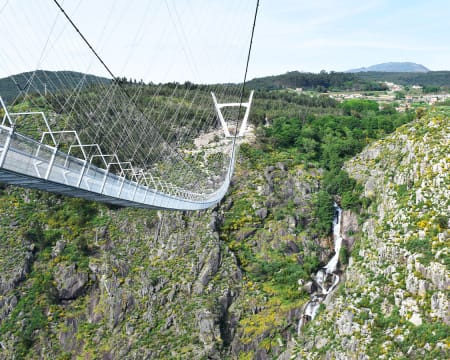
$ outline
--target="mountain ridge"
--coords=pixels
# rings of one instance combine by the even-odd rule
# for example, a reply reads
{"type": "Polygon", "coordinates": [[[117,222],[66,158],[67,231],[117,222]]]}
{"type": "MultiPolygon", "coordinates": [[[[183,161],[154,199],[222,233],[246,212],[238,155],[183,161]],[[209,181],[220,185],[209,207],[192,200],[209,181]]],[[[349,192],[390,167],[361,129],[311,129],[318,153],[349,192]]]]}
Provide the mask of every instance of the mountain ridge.
{"type": "Polygon", "coordinates": [[[369,72],[375,71],[373,72],[417,72],[421,73],[428,72],[431,70],[424,66],[424,65],[411,62],[387,62],[385,63],[376,64],[368,67],[364,67],[348,70],[344,72],[348,73],[369,72]]]}

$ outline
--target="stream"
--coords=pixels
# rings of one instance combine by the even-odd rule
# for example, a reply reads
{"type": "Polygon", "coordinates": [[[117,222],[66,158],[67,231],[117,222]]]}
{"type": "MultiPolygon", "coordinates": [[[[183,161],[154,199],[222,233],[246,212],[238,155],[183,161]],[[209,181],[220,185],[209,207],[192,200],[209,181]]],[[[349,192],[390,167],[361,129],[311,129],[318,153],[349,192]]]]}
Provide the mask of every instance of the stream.
{"type": "Polygon", "coordinates": [[[317,271],[312,280],[311,289],[315,289],[311,293],[311,299],[309,300],[304,308],[303,313],[299,321],[298,328],[298,335],[300,336],[302,327],[308,322],[314,319],[316,315],[320,305],[326,298],[336,287],[340,280],[340,276],[337,274],[338,270],[338,266],[339,255],[342,243],[341,228],[341,220],[342,210],[337,203],[334,203],[335,210],[335,214],[333,222],[333,236],[335,253],[329,261],[327,265],[317,271]]]}

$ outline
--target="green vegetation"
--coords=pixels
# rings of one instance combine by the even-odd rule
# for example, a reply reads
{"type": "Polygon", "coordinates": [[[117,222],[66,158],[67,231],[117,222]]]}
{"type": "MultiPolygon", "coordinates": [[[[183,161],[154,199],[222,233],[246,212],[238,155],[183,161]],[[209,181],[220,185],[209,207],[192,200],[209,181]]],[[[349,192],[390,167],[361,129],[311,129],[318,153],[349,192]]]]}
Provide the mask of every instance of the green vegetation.
{"type": "MultiPolygon", "coordinates": [[[[282,324],[266,321],[274,316],[274,307],[282,305],[285,310],[294,309],[306,301],[308,295],[298,289],[298,279],[308,279],[321,265],[318,260],[322,250],[317,240],[329,235],[334,214],[333,200],[338,196],[342,207],[358,209],[362,204],[361,199],[362,187],[342,169],[344,161],[357,154],[369,143],[385,136],[401,125],[412,120],[415,113],[397,113],[393,107],[379,108],[376,102],[364,100],[350,100],[341,104],[321,96],[308,96],[287,91],[260,91],[258,95],[265,100],[255,110],[256,122],[261,125],[257,130],[258,142],[251,146],[243,144],[241,148],[241,165],[237,170],[237,179],[246,178],[245,184],[240,179],[233,187],[230,206],[225,205],[224,221],[220,230],[221,238],[234,253],[245,275],[247,297],[251,304],[262,303],[265,311],[254,315],[244,302],[241,323],[244,344],[263,334],[272,338],[278,336],[278,329],[282,324]],[[291,174],[295,174],[296,180],[302,182],[302,187],[309,188],[315,182],[314,191],[298,206],[286,194],[291,174]],[[253,206],[264,201],[272,204],[263,218],[259,217],[253,206]],[[268,197],[261,196],[258,189],[268,182],[273,191],[268,197]],[[292,230],[282,232],[277,236],[277,231],[284,222],[292,222],[292,230]],[[281,165],[273,166],[282,163],[287,167],[284,171],[281,165]]],[[[340,254],[340,262],[347,265],[350,254],[344,248],[340,254]]]]}
{"type": "Polygon", "coordinates": [[[300,88],[304,90],[312,90],[320,92],[333,91],[384,91],[388,88],[379,82],[391,82],[406,86],[419,85],[424,87],[424,92],[440,90],[448,91],[450,88],[450,71],[431,71],[423,73],[416,72],[412,73],[402,72],[398,73],[392,72],[370,72],[348,73],[331,72],[321,71],[319,74],[294,71],[285,74],[254,79],[249,82],[250,87],[258,89],[275,90],[289,88],[293,89],[300,88]]]}
{"type": "MultiPolygon", "coordinates": [[[[263,140],[269,149],[282,149],[294,155],[299,162],[305,161],[311,162],[324,169],[322,187],[330,196],[335,195],[341,196],[343,208],[351,208],[359,206],[360,189],[354,180],[349,178],[342,168],[344,161],[357,154],[370,142],[392,132],[397,127],[412,120],[415,114],[411,112],[400,114],[390,108],[380,109],[375,101],[353,99],[343,102],[341,106],[342,115],[311,115],[304,119],[279,117],[273,120],[273,124],[266,129],[263,140]]],[[[323,223],[327,222],[330,218],[323,218],[323,223]]]]}
{"type": "MultiPolygon", "coordinates": [[[[16,355],[19,359],[25,358],[36,339],[36,335],[39,331],[48,330],[49,324],[48,312],[58,309],[59,300],[54,281],[54,274],[57,264],[75,264],[80,271],[87,270],[89,260],[88,256],[94,248],[86,242],[86,236],[92,237],[92,226],[102,218],[98,213],[99,205],[84,200],[67,198],[63,200],[60,196],[27,190],[27,202],[23,198],[23,190],[8,188],[0,197],[0,212],[6,221],[13,219],[18,224],[10,230],[6,225],[1,236],[2,248],[15,238],[15,241],[26,246],[33,245],[32,263],[23,294],[16,292],[17,305],[7,319],[0,324],[0,335],[12,334],[17,338],[16,355]],[[51,250],[56,242],[62,239],[68,242],[63,251],[58,257],[52,259],[51,250]]],[[[55,313],[56,319],[62,311],[60,307],[55,313]]],[[[6,260],[10,255],[5,256],[6,260]]]]}

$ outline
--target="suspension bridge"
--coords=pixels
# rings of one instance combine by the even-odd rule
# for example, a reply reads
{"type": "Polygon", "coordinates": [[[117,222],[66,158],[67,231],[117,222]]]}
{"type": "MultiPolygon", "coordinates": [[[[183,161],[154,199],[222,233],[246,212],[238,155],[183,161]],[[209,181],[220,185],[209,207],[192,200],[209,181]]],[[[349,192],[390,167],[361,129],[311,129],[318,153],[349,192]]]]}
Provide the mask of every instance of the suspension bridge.
{"type": "MultiPolygon", "coordinates": [[[[258,4],[253,14],[253,25],[245,59],[245,72],[243,85],[196,85],[192,83],[146,84],[116,77],[107,63],[99,54],[67,11],[55,0],[52,11],[46,10],[49,26],[29,41],[41,41],[40,54],[34,68],[42,68],[46,59],[50,59],[61,41],[71,31],[70,43],[78,49],[84,47],[90,49],[84,58],[84,72],[56,71],[35,71],[9,76],[16,89],[15,95],[4,99],[0,92],[0,182],[30,188],[122,206],[156,209],[197,210],[208,208],[218,203],[227,192],[235,164],[239,143],[246,133],[254,91],[245,91],[245,83],[258,4]],[[86,75],[98,65],[107,76],[86,75]]],[[[195,60],[189,47],[175,2],[170,5],[166,1],[167,13],[174,18],[173,26],[182,44],[184,54],[196,73],[195,60]]],[[[30,65],[24,45],[20,45],[8,52],[9,60],[19,59],[30,65]]],[[[2,18],[7,9],[12,14],[19,11],[17,3],[7,2],[0,10],[2,18]]],[[[7,17],[2,23],[7,36],[13,37],[7,17]]],[[[110,16],[106,23],[114,22],[110,16]]],[[[74,58],[69,57],[68,67],[74,58]]]]}

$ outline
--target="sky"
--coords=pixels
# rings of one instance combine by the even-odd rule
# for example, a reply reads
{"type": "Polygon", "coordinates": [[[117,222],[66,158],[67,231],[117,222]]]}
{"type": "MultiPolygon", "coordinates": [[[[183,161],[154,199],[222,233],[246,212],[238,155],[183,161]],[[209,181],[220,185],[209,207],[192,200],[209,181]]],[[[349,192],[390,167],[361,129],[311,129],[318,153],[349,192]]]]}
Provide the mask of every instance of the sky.
{"type": "Polygon", "coordinates": [[[395,61],[408,61],[423,64],[431,70],[450,70],[450,45],[448,38],[450,31],[450,2],[446,0],[368,0],[364,1],[352,0],[317,0],[313,1],[291,0],[262,0],[258,21],[253,56],[251,76],[258,76],[281,73],[294,70],[316,72],[323,70],[343,71],[354,68],[365,67],[379,63],[395,61]]]}
{"type": "MultiPolygon", "coordinates": [[[[450,2],[446,0],[317,0],[313,1],[293,0],[260,0],[249,70],[248,78],[276,75],[295,70],[308,72],[341,71],[390,61],[409,61],[422,64],[432,70],[450,70],[450,46],[447,38],[450,33],[450,2]]],[[[243,78],[256,0],[57,0],[116,77],[123,76],[147,82],[192,81],[197,83],[240,82],[243,78]]],[[[0,55],[0,77],[34,69],[57,70],[75,70],[105,76],[110,76],[56,6],[53,0],[0,0],[0,30],[2,34],[2,51],[0,55]]]]}

